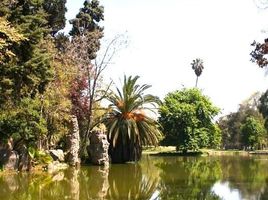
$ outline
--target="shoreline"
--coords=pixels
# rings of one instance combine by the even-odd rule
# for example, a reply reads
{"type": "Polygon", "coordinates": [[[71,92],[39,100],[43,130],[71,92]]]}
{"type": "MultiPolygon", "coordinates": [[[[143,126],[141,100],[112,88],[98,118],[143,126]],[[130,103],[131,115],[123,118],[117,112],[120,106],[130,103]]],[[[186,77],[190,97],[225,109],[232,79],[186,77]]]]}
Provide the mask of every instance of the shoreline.
{"type": "Polygon", "coordinates": [[[241,156],[260,155],[268,155],[268,150],[244,151],[246,150],[227,150],[207,149],[200,149],[200,151],[190,151],[186,153],[183,153],[175,150],[177,149],[173,146],[166,146],[168,147],[163,146],[159,146],[157,147],[145,147],[143,150],[143,154],[146,155],[151,155],[158,156],[156,155],[163,156],[238,156],[236,155],[241,156]]]}

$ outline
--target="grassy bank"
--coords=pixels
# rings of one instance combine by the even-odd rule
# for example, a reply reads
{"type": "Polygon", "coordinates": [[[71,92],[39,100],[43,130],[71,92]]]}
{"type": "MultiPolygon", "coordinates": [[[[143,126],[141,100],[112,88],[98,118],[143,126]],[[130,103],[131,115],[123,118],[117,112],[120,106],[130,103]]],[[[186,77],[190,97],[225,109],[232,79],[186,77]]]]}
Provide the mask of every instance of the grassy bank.
{"type": "Polygon", "coordinates": [[[143,150],[143,154],[158,155],[171,155],[169,156],[178,155],[185,155],[189,156],[194,155],[213,156],[233,156],[238,155],[242,156],[255,155],[268,155],[268,150],[259,150],[253,151],[233,150],[224,150],[206,149],[202,149],[198,152],[189,152],[186,154],[184,154],[181,152],[176,151],[176,147],[174,146],[160,146],[156,147],[144,147],[143,150]]]}

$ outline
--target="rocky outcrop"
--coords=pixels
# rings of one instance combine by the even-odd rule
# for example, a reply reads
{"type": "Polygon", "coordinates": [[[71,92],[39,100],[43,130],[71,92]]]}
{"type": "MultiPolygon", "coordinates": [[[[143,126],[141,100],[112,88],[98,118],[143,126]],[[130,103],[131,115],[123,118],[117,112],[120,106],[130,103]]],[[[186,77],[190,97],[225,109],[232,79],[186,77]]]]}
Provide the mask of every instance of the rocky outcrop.
{"type": "Polygon", "coordinates": [[[0,145],[0,164],[3,168],[5,170],[17,170],[22,171],[27,170],[31,170],[31,160],[28,153],[26,146],[23,144],[17,144],[17,146],[15,150],[12,138],[11,138],[5,143],[1,142],[0,145]]]}
{"type": "Polygon", "coordinates": [[[109,143],[107,139],[107,136],[105,132],[101,130],[94,130],[96,131],[92,131],[92,133],[89,138],[90,140],[90,144],[87,149],[90,159],[92,164],[99,165],[109,165],[109,154],[108,156],[109,143]]]}
{"type": "Polygon", "coordinates": [[[71,123],[71,131],[69,135],[67,137],[67,153],[68,151],[66,158],[67,162],[72,166],[76,166],[80,164],[79,153],[80,143],[80,139],[78,123],[77,118],[76,116],[72,116],[71,123]]]}
{"type": "Polygon", "coordinates": [[[19,162],[19,156],[17,152],[15,151],[13,151],[9,149],[0,149],[0,163],[2,166],[4,170],[18,170],[19,162]]]}
{"type": "Polygon", "coordinates": [[[19,154],[19,163],[18,170],[21,171],[29,171],[31,170],[33,166],[32,167],[32,162],[30,161],[32,161],[31,157],[30,157],[26,146],[24,145],[21,146],[17,149],[15,150],[18,150],[19,154]]]}
{"type": "Polygon", "coordinates": [[[64,154],[63,150],[59,149],[51,149],[53,150],[49,150],[49,153],[51,157],[52,157],[54,161],[57,161],[64,162],[64,158],[65,160],[64,155],[64,154]]]}

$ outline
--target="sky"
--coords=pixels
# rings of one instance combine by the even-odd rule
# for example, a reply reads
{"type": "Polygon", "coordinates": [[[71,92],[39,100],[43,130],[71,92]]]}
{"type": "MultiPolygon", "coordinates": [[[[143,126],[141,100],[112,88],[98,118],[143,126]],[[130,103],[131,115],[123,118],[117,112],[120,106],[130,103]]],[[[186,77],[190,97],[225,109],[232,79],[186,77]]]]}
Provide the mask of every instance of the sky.
{"type": "MultiPolygon", "coordinates": [[[[124,34],[128,41],[128,46],[122,49],[115,55],[111,64],[104,73],[105,80],[112,80],[117,83],[125,75],[140,76],[140,82],[152,85],[149,92],[163,99],[168,93],[180,89],[194,87],[196,76],[190,65],[193,59],[200,58],[204,61],[204,70],[199,79],[198,86],[204,94],[208,96],[214,104],[220,108],[223,115],[236,111],[240,103],[256,91],[265,91],[268,87],[268,81],[265,75],[265,70],[258,68],[256,64],[250,62],[251,43],[255,40],[262,42],[268,35],[268,8],[263,10],[258,2],[266,0],[167,0],[100,0],[105,10],[105,19],[103,23],[104,29],[104,35],[103,49],[107,45],[107,41],[109,41],[119,34],[124,34]]],[[[67,19],[73,19],[85,0],[67,0],[67,19]]],[[[65,30],[71,29],[68,25],[65,30]]]]}

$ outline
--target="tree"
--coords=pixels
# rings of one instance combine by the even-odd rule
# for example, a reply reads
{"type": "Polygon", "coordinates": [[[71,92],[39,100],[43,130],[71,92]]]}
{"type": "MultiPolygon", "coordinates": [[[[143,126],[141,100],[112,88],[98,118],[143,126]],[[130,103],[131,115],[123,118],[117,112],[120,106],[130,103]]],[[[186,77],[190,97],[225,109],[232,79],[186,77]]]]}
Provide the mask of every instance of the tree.
{"type": "Polygon", "coordinates": [[[80,9],[79,13],[77,14],[75,19],[70,20],[70,22],[73,26],[72,30],[70,31],[70,35],[73,36],[78,36],[85,35],[89,32],[93,32],[97,30],[99,30],[101,33],[104,29],[97,24],[103,20],[104,20],[104,10],[103,6],[100,6],[98,0],[85,0],[84,3],[84,7],[80,9]]]}
{"type": "Polygon", "coordinates": [[[258,108],[259,111],[262,115],[265,120],[265,126],[268,131],[268,90],[265,90],[267,91],[263,93],[259,99],[259,103],[258,108]]]}
{"type": "Polygon", "coordinates": [[[6,17],[7,21],[28,39],[18,44],[11,45],[9,49],[16,55],[16,59],[13,59],[12,62],[5,62],[0,65],[0,76],[7,81],[0,83],[1,94],[2,93],[7,95],[1,95],[0,103],[5,102],[9,99],[15,104],[19,103],[21,99],[30,97],[33,98],[39,93],[43,93],[47,84],[48,84],[52,77],[53,73],[50,63],[50,55],[47,50],[45,39],[49,32],[48,23],[46,19],[47,14],[42,7],[42,1],[36,1],[32,0],[28,1],[23,1],[19,2],[15,1],[11,4],[5,5],[6,0],[0,3],[1,9],[0,16],[6,17]]]}
{"type": "Polygon", "coordinates": [[[159,121],[162,126],[165,137],[163,144],[172,145],[176,145],[177,149],[182,151],[186,153],[189,150],[193,150],[195,151],[203,147],[218,147],[220,143],[221,136],[219,130],[212,120],[219,113],[219,109],[213,105],[209,98],[203,95],[200,90],[195,88],[193,89],[184,89],[180,91],[177,91],[170,93],[165,97],[163,105],[159,109],[160,114],[159,121]]]}
{"type": "Polygon", "coordinates": [[[4,17],[0,17],[0,64],[10,61],[11,58],[16,55],[9,49],[15,44],[19,44],[22,41],[26,39],[23,35],[18,32],[15,28],[10,26],[10,24],[4,17]]]}
{"type": "MultiPolygon", "coordinates": [[[[20,153],[20,162],[24,162],[31,154],[28,149],[43,148],[42,141],[48,138],[49,133],[57,131],[51,129],[56,127],[51,125],[60,124],[55,121],[55,117],[50,117],[59,113],[53,101],[47,102],[53,98],[47,94],[52,92],[47,90],[51,82],[55,83],[57,78],[54,70],[56,69],[53,55],[56,49],[52,46],[54,38],[50,36],[51,30],[55,31],[64,26],[64,20],[57,24],[53,21],[57,16],[52,14],[52,7],[60,6],[55,4],[51,1],[22,0],[14,1],[4,0],[0,2],[0,10],[1,28],[0,32],[1,47],[0,54],[5,56],[3,60],[1,57],[0,72],[0,138],[1,142],[8,139],[13,138],[14,144],[13,148],[20,153]],[[50,110],[54,110],[54,114],[51,114],[50,110]]],[[[62,103],[61,108],[65,106],[62,103]]],[[[57,116],[57,120],[61,117],[57,116]]]]}
{"type": "Polygon", "coordinates": [[[266,38],[263,43],[260,43],[255,41],[250,45],[254,47],[254,50],[250,53],[252,62],[257,64],[258,66],[262,68],[267,67],[268,63],[266,56],[268,53],[268,38],[266,38]]]}
{"type": "Polygon", "coordinates": [[[243,136],[241,132],[241,128],[244,123],[245,123],[247,118],[251,117],[258,121],[263,121],[263,118],[258,109],[260,105],[259,101],[260,95],[261,94],[257,92],[253,94],[239,105],[239,109],[235,112],[229,114],[220,118],[218,121],[219,126],[222,132],[222,138],[223,136],[222,145],[225,149],[242,149],[245,145],[243,140],[243,136]]]}
{"type": "Polygon", "coordinates": [[[66,0],[47,0],[43,1],[43,7],[46,12],[47,13],[48,13],[47,19],[50,30],[51,35],[55,36],[55,35],[57,32],[65,27],[66,17],[65,19],[65,14],[67,10],[65,6],[66,2],[66,0]]]}
{"type": "Polygon", "coordinates": [[[79,13],[77,14],[75,19],[70,20],[70,22],[73,26],[72,29],[69,34],[74,37],[74,38],[73,42],[77,43],[86,42],[87,44],[85,51],[86,49],[88,56],[87,54],[88,59],[92,60],[96,58],[96,53],[100,48],[100,40],[103,36],[103,28],[99,26],[98,22],[99,24],[103,19],[104,21],[104,10],[103,6],[100,6],[98,0],[94,0],[88,1],[86,0],[84,3],[84,7],[80,9],[79,13]]]}
{"type": "Polygon", "coordinates": [[[158,140],[161,136],[161,132],[159,131],[157,122],[146,114],[146,110],[151,110],[149,105],[154,106],[159,103],[159,99],[155,96],[148,94],[143,94],[150,86],[146,84],[141,85],[137,84],[139,76],[131,77],[133,76],[127,77],[125,75],[122,89],[116,88],[116,92],[112,92],[107,99],[111,104],[109,108],[110,111],[105,119],[105,125],[107,126],[108,134],[108,139],[110,143],[109,152],[113,163],[121,163],[129,161],[138,161],[141,157],[142,145],[158,145],[158,140]]]}
{"type": "Polygon", "coordinates": [[[196,82],[195,87],[197,87],[198,81],[199,76],[202,74],[204,68],[203,64],[203,60],[200,59],[200,58],[196,58],[198,59],[193,60],[192,64],[191,62],[192,68],[194,71],[196,75],[196,82]]]}
{"type": "Polygon", "coordinates": [[[244,124],[241,126],[242,140],[244,144],[246,149],[250,148],[253,149],[262,149],[262,147],[266,142],[267,133],[265,129],[263,123],[264,125],[263,121],[258,120],[253,117],[247,117],[244,124]]]}
{"type": "MultiPolygon", "coordinates": [[[[98,102],[101,99],[99,95],[100,88],[101,74],[108,64],[103,62],[112,58],[106,54],[105,54],[102,61],[100,63],[92,62],[96,58],[96,54],[100,47],[100,40],[103,36],[103,28],[98,25],[104,18],[103,14],[104,10],[102,6],[100,6],[98,0],[93,0],[91,1],[85,1],[83,8],[81,8],[75,19],[70,20],[70,22],[73,26],[70,32],[72,39],[67,48],[68,57],[76,64],[78,72],[74,80],[74,84],[70,89],[70,98],[73,106],[72,110],[73,114],[77,116],[79,125],[81,140],[81,156],[84,156],[90,130],[94,127],[93,111],[98,102]]],[[[113,42],[107,47],[107,52],[109,49],[113,42]]]]}

